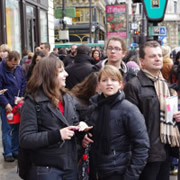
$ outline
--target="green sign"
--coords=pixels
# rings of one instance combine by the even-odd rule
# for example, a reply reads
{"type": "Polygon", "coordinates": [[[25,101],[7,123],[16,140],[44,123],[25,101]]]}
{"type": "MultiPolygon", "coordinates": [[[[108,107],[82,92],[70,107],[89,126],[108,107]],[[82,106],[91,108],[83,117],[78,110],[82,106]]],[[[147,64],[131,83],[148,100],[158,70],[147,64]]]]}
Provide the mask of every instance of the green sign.
{"type": "MultiPolygon", "coordinates": [[[[75,8],[66,8],[65,11],[65,17],[72,17],[70,18],[76,17],[76,12],[75,8]]],[[[57,19],[61,19],[62,17],[62,8],[56,8],[55,11],[55,16],[57,19]]]]}
{"type": "Polygon", "coordinates": [[[147,18],[149,22],[159,22],[163,21],[166,8],[168,0],[143,0],[143,4],[147,18]]]}

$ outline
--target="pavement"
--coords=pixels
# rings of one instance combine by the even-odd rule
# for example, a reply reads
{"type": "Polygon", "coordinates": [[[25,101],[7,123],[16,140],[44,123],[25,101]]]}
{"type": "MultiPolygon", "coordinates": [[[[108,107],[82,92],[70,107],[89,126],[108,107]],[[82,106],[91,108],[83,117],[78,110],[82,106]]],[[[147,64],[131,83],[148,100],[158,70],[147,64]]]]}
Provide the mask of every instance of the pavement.
{"type": "MultiPolygon", "coordinates": [[[[17,160],[15,160],[14,162],[8,163],[10,162],[5,162],[2,154],[3,152],[2,144],[1,133],[1,129],[0,132],[0,180],[20,180],[22,179],[18,176],[17,171],[17,160]]],[[[0,121],[1,122],[1,118],[0,121]]],[[[1,124],[0,125],[1,127],[1,124]]]]}

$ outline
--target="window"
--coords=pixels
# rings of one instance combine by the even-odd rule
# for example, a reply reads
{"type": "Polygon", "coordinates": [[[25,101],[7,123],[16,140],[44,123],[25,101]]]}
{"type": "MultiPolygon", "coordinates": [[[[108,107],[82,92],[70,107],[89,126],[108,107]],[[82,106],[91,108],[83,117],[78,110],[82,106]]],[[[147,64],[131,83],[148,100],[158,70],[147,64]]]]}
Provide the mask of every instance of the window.
{"type": "Polygon", "coordinates": [[[48,42],[48,28],[47,15],[46,11],[40,10],[40,21],[41,35],[40,41],[43,42],[48,42]]]}
{"type": "Polygon", "coordinates": [[[15,50],[19,52],[21,52],[21,39],[20,22],[20,13],[19,2],[15,0],[6,0],[6,17],[7,35],[7,43],[9,47],[13,50],[15,50]]]}
{"type": "Polygon", "coordinates": [[[177,11],[177,1],[174,1],[174,12],[176,15],[177,11]]]}

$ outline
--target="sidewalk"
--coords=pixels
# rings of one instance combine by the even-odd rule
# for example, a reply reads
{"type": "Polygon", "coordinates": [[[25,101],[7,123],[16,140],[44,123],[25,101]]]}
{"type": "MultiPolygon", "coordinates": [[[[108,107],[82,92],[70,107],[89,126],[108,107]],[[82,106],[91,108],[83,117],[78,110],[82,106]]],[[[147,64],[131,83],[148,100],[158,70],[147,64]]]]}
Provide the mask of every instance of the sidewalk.
{"type": "MultiPolygon", "coordinates": [[[[3,152],[2,144],[1,133],[1,128],[0,130],[0,180],[21,180],[16,172],[17,172],[17,160],[14,162],[9,163],[5,162],[2,154],[3,152]]],[[[1,124],[0,122],[0,127],[1,125],[1,124]]],[[[1,122],[1,118],[0,121],[1,122]]]]}

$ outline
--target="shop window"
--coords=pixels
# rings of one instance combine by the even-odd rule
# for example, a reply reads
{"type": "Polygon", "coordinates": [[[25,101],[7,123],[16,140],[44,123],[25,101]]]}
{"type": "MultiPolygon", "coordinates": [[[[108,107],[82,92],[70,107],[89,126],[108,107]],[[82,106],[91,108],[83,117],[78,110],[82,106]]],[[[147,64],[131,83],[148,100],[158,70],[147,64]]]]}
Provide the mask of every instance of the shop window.
{"type": "Polygon", "coordinates": [[[48,28],[47,15],[46,11],[40,10],[40,21],[41,33],[41,37],[40,41],[43,42],[48,42],[48,28]]]}
{"type": "Polygon", "coordinates": [[[15,0],[6,0],[6,18],[7,36],[7,43],[9,47],[13,50],[15,50],[19,52],[21,52],[21,39],[20,22],[20,13],[19,2],[15,0]]]}

